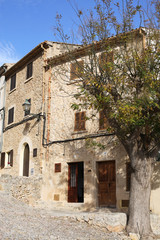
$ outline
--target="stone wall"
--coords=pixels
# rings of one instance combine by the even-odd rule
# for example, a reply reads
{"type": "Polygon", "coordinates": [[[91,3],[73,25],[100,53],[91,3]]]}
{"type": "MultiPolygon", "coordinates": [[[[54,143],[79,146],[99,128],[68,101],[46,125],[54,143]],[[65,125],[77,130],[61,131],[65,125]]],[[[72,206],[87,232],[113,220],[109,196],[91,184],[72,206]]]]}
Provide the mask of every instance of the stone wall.
{"type": "Polygon", "coordinates": [[[12,195],[14,197],[28,204],[32,205],[36,205],[36,203],[40,198],[40,193],[42,182],[42,177],[40,176],[25,177],[21,177],[17,176],[17,177],[5,174],[2,174],[0,178],[0,191],[5,191],[12,195]]]}

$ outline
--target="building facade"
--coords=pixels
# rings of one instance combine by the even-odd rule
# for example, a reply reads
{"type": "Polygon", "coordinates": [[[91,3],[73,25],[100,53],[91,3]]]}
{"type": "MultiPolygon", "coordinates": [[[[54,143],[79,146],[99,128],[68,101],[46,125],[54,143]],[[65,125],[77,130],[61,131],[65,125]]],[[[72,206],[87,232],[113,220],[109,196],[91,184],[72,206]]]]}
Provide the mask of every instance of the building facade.
{"type": "MultiPolygon", "coordinates": [[[[3,147],[1,157],[1,175],[7,174],[15,177],[19,176],[20,183],[16,190],[15,197],[22,188],[22,179],[29,179],[29,184],[33,186],[31,189],[23,191],[19,199],[30,190],[29,203],[33,203],[34,188],[38,189],[40,199],[57,207],[81,209],[85,209],[90,210],[99,207],[113,207],[123,211],[127,211],[129,197],[130,183],[130,175],[129,160],[125,150],[118,140],[115,135],[107,130],[109,126],[107,120],[102,112],[95,112],[93,109],[87,110],[82,106],[81,111],[75,111],[70,107],[75,103],[80,103],[74,97],[77,91],[77,87],[75,83],[77,78],[75,62],[80,64],[88,60],[86,48],[68,45],[72,57],[74,58],[71,60],[64,44],[51,42],[46,41],[40,44],[13,66],[5,73],[6,81],[6,93],[5,116],[3,140],[3,147]],[[22,105],[27,101],[32,106],[29,111],[24,113],[22,105]],[[41,176],[37,183],[37,176],[41,176]],[[36,181],[36,187],[33,185],[36,181]]],[[[151,199],[151,211],[160,214],[160,209],[157,203],[160,195],[160,182],[153,184],[151,199]]],[[[138,43],[141,48],[145,42],[140,33],[138,43]]],[[[101,49],[99,43],[96,46],[96,54],[101,55],[101,49]]],[[[157,164],[156,174],[160,171],[157,164]]],[[[116,38],[111,38],[115,45],[116,38]]],[[[14,187],[16,186],[12,186],[12,195],[14,187]]]]}
{"type": "Polygon", "coordinates": [[[4,116],[5,108],[5,75],[4,75],[7,70],[8,69],[14,64],[3,64],[0,68],[0,154],[2,150],[3,138],[3,128],[4,118],[5,114],[4,116]]]}

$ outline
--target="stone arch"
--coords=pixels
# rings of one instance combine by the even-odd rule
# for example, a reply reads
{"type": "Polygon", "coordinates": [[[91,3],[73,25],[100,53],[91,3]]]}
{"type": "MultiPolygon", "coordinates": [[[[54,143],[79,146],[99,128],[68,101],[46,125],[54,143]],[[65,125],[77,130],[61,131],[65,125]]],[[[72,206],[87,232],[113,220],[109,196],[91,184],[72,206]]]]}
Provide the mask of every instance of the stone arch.
{"type": "Polygon", "coordinates": [[[30,151],[29,146],[26,142],[24,145],[23,158],[23,176],[27,176],[28,178],[29,174],[29,169],[30,155],[30,151]]]}
{"type": "Polygon", "coordinates": [[[22,176],[29,176],[31,162],[31,158],[30,158],[32,151],[32,142],[30,138],[28,137],[24,137],[20,143],[19,146],[18,150],[19,162],[19,175],[22,176]]]}

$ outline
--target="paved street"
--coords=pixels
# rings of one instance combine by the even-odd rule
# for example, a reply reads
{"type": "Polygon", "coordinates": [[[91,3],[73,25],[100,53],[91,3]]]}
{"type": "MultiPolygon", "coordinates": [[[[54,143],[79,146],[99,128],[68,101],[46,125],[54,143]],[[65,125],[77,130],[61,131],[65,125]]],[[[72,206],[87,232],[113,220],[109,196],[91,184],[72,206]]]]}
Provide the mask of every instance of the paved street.
{"type": "Polygon", "coordinates": [[[27,240],[31,239],[40,240],[50,240],[54,239],[67,240],[101,240],[114,240],[129,239],[122,233],[110,233],[105,229],[99,228],[101,227],[92,226],[84,222],[80,222],[75,219],[71,217],[65,216],[61,211],[60,215],[57,210],[55,214],[53,210],[51,210],[34,208],[23,203],[13,198],[2,192],[0,192],[0,239],[5,240],[11,240],[9,239],[18,240],[27,240]]]}

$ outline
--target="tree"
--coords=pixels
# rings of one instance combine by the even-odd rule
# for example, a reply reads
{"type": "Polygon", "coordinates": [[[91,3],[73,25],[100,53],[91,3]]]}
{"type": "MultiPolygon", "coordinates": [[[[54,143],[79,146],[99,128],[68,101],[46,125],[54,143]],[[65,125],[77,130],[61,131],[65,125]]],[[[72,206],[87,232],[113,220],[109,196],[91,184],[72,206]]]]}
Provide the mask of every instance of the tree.
{"type": "MultiPolygon", "coordinates": [[[[74,9],[80,22],[78,36],[88,60],[81,65],[73,52],[68,49],[68,59],[76,62],[78,71],[76,72],[80,80],[75,82],[79,90],[75,97],[82,100],[86,107],[92,107],[98,110],[103,110],[110,124],[111,128],[125,148],[131,163],[131,184],[129,210],[129,219],[127,231],[138,233],[145,239],[149,239],[153,236],[150,224],[150,204],[151,182],[153,167],[160,145],[160,64],[160,48],[159,39],[160,33],[159,29],[160,25],[160,5],[158,0],[149,3],[148,11],[139,5],[134,5],[133,0],[124,0],[120,3],[109,0],[95,0],[95,8],[86,15],[76,7],[74,9]],[[133,31],[136,16],[139,20],[139,23],[145,25],[133,31]]],[[[71,39],[64,33],[61,23],[61,16],[57,15],[57,23],[56,30],[62,41],[67,42],[71,39]]],[[[73,104],[76,109],[81,105],[73,104]]]]}

